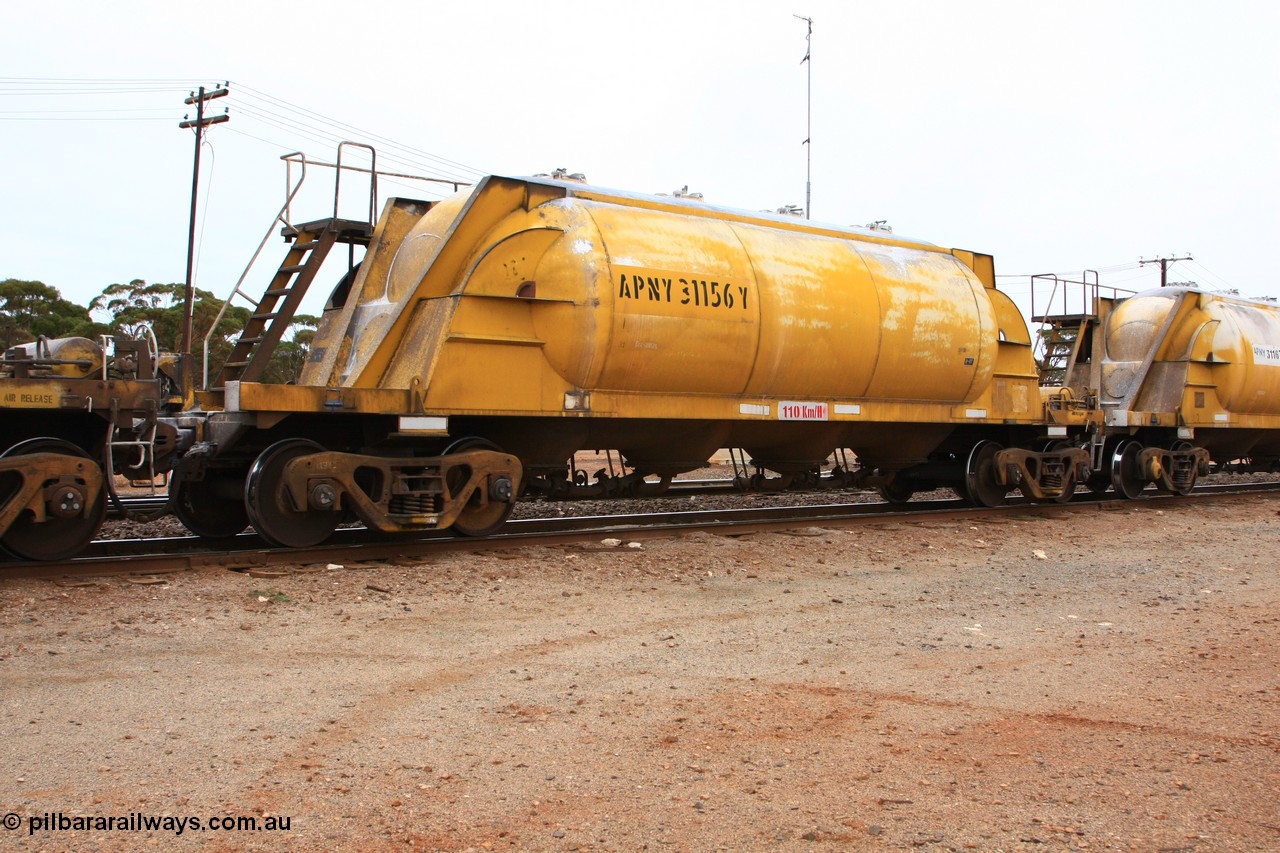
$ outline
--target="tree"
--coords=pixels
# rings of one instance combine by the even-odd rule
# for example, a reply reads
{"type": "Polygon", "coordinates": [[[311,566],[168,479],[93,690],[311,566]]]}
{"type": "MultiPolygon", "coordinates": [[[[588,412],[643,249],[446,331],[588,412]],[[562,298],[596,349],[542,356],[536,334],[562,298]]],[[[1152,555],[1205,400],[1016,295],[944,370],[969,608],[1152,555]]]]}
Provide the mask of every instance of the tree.
{"type": "MultiPolygon", "coordinates": [[[[122,332],[136,335],[142,325],[150,326],[162,349],[173,352],[180,350],[184,315],[185,286],[181,283],[151,284],[135,278],[127,284],[111,284],[90,303],[90,311],[104,311],[112,316],[111,325],[122,332]]],[[[194,345],[199,346],[224,303],[208,291],[197,290],[193,315],[194,345]]],[[[231,336],[243,328],[250,315],[249,309],[232,306],[224,315],[214,338],[231,336]]]]}
{"type": "Polygon", "coordinates": [[[25,281],[11,278],[0,282],[0,340],[12,344],[29,342],[40,336],[55,338],[78,336],[94,338],[109,331],[107,326],[93,322],[87,309],[63,298],[58,289],[38,281],[25,281]]]}
{"type": "MultiPolygon", "coordinates": [[[[139,278],[125,284],[112,284],[93,300],[89,309],[103,311],[113,315],[112,325],[124,333],[136,336],[144,325],[151,326],[162,349],[176,352],[180,349],[184,314],[185,287],[182,283],[149,284],[139,278]]],[[[318,319],[308,315],[297,315],[289,329],[297,329],[292,340],[282,340],[272,355],[261,381],[283,383],[295,381],[305,361],[318,319]]],[[[209,342],[209,377],[216,375],[251,316],[250,308],[232,305],[225,312],[209,342]]],[[[203,347],[203,341],[224,303],[208,291],[197,289],[193,315],[193,348],[199,373],[203,347]]]]}
{"type": "MultiPolygon", "coordinates": [[[[151,328],[162,351],[179,352],[185,315],[185,285],[181,283],[149,284],[141,279],[135,279],[126,284],[111,284],[90,303],[90,311],[102,311],[112,316],[111,325],[122,334],[137,337],[145,325],[151,328]]],[[[210,376],[214,374],[225,360],[238,336],[250,317],[250,309],[232,305],[224,314],[209,342],[210,376]]],[[[203,341],[224,303],[208,291],[196,289],[193,316],[193,348],[197,361],[197,373],[203,351],[203,341]]]]}

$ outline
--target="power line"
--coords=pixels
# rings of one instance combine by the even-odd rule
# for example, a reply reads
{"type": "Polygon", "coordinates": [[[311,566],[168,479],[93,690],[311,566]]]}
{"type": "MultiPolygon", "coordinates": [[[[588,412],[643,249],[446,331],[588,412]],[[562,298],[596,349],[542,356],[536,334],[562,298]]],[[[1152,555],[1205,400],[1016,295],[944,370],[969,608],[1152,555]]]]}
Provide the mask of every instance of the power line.
{"type": "MultiPolygon", "coordinates": [[[[1081,275],[1086,271],[1085,267],[1066,271],[1060,270],[1047,273],[997,274],[995,278],[1029,278],[1033,275],[1055,274],[1062,277],[1077,276],[1081,275]]],[[[1119,264],[1097,267],[1088,267],[1087,271],[1102,274],[1118,273],[1138,269],[1140,264],[1134,263],[1119,264]]]]}
{"type": "Polygon", "coordinates": [[[1217,280],[1220,285],[1225,288],[1229,288],[1233,287],[1230,281],[1208,269],[1201,263],[1192,259],[1190,262],[1196,267],[1206,273],[1211,277],[1217,280]]]}
{"type": "Polygon", "coordinates": [[[108,122],[112,121],[124,122],[170,121],[169,117],[81,117],[70,116],[62,117],[10,116],[0,115],[0,121],[75,121],[108,122]]]}
{"type": "Polygon", "coordinates": [[[83,84],[112,84],[127,83],[148,84],[163,83],[188,84],[190,78],[62,78],[40,77],[6,77],[0,76],[0,83],[24,83],[83,84]]]}
{"type": "MultiPolygon", "coordinates": [[[[246,116],[264,125],[276,128],[330,146],[336,146],[344,137],[296,124],[240,105],[236,109],[236,115],[246,116]]],[[[473,183],[475,178],[471,175],[460,175],[452,170],[442,170],[418,160],[410,160],[386,154],[383,148],[378,148],[379,163],[402,166],[408,170],[420,170],[434,171],[442,177],[462,183],[473,183]]],[[[260,137],[255,137],[251,134],[242,134],[281,148],[291,147],[260,137]]]]}
{"type": "Polygon", "coordinates": [[[87,97],[103,95],[170,93],[183,91],[184,87],[174,86],[159,88],[98,89],[80,90],[24,89],[10,89],[0,88],[0,94],[8,96],[39,96],[70,97],[74,96],[87,97]]]}
{"type": "MultiPolygon", "coordinates": [[[[312,142],[330,145],[357,136],[376,143],[380,160],[405,167],[406,171],[420,170],[437,173],[442,177],[462,183],[471,183],[485,171],[405,145],[389,138],[332,118],[238,82],[235,95],[231,98],[232,110],[264,125],[273,127],[312,142]]],[[[145,96],[191,90],[195,85],[191,80],[180,78],[100,78],[0,77],[0,97],[81,97],[93,100],[103,97],[145,96]]],[[[0,121],[115,121],[119,122],[166,121],[162,116],[137,115],[146,112],[167,113],[167,109],[150,107],[102,109],[91,107],[68,109],[62,107],[45,110],[37,109],[0,111],[0,121]]],[[[240,131],[240,135],[287,150],[300,148],[296,143],[281,143],[240,131]]]]}
{"type": "Polygon", "coordinates": [[[431,161],[476,175],[485,174],[484,170],[477,169],[403,144],[388,138],[331,118],[255,89],[237,81],[238,88],[269,102],[306,117],[310,117],[345,133],[352,132],[381,143],[380,148],[397,149],[431,161]]]}
{"type": "Polygon", "coordinates": [[[0,111],[0,115],[43,115],[73,113],[124,113],[147,112],[165,112],[172,113],[172,108],[111,108],[113,109],[47,110],[10,110],[0,111]]]}

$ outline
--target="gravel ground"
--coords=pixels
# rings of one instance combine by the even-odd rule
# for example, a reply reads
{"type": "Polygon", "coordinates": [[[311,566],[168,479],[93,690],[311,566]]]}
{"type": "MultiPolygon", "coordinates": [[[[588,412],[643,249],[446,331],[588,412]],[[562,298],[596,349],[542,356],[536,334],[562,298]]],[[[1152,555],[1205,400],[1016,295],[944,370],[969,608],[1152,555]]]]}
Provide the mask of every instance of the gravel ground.
{"type": "Polygon", "coordinates": [[[197,572],[141,583],[119,578],[73,584],[0,579],[1,809],[17,819],[8,846],[18,850],[782,850],[1036,850],[1251,851],[1280,849],[1280,632],[1277,503],[1260,496],[1182,505],[1135,503],[967,523],[934,521],[727,538],[701,534],[631,543],[529,548],[411,563],[301,566],[284,573],[197,572]],[[283,830],[56,828],[83,817],[164,818],[239,816],[290,822],[283,830]],[[55,827],[29,834],[32,818],[55,827]]]}

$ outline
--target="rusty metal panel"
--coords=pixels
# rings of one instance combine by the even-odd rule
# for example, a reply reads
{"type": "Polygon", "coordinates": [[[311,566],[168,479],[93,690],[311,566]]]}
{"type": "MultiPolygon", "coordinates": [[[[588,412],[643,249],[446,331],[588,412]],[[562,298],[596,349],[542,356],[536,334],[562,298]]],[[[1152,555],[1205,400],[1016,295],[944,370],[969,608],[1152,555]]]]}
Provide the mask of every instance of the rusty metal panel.
{"type": "Polygon", "coordinates": [[[299,379],[301,385],[325,385],[338,383],[337,370],[345,365],[351,349],[351,339],[347,333],[358,306],[385,297],[385,287],[390,266],[403,247],[405,234],[431,209],[425,202],[393,198],[388,200],[377,224],[359,272],[340,305],[330,305],[323,311],[308,359],[299,379]]]}

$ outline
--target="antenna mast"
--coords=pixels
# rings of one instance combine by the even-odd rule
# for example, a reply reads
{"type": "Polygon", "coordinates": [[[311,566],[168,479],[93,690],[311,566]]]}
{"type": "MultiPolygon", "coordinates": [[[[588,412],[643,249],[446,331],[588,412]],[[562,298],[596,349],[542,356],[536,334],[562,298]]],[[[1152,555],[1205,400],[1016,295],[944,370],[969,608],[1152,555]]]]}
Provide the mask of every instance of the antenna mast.
{"type": "Polygon", "coordinates": [[[812,89],[811,41],[813,26],[813,18],[794,14],[794,17],[806,22],[808,26],[806,38],[806,53],[800,64],[808,63],[807,76],[807,99],[806,138],[802,144],[806,146],[806,198],[805,213],[806,219],[811,218],[811,111],[812,89]]]}

